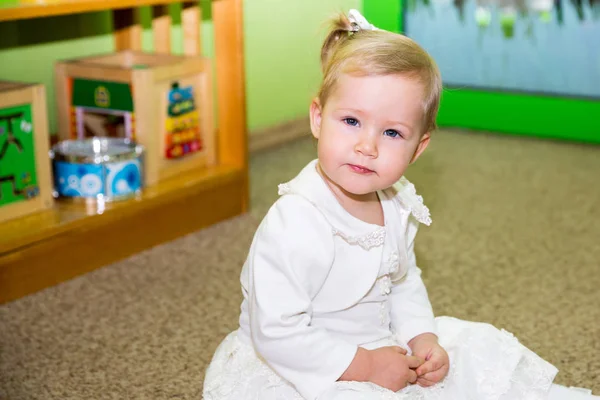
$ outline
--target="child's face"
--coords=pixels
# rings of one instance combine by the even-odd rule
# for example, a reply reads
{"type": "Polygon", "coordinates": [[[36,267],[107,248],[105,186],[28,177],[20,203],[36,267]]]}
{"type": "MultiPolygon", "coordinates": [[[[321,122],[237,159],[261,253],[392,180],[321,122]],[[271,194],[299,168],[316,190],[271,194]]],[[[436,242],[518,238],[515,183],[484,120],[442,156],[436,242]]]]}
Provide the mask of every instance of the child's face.
{"type": "Polygon", "coordinates": [[[326,178],[347,192],[356,195],[366,195],[389,187],[401,178],[409,164],[415,160],[428,145],[430,133],[422,134],[423,114],[423,87],[416,80],[400,75],[372,76],[354,76],[343,73],[323,108],[316,99],[311,106],[311,127],[313,135],[318,139],[318,156],[321,169],[326,178]]]}

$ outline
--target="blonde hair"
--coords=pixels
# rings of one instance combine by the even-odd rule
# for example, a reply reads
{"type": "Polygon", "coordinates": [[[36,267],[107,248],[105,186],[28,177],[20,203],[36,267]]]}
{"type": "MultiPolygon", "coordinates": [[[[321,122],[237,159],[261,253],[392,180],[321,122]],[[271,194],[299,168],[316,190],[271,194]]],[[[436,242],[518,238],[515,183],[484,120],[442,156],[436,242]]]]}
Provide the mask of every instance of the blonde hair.
{"type": "Polygon", "coordinates": [[[323,80],[318,95],[320,103],[323,107],[331,94],[340,75],[344,73],[360,75],[384,75],[399,74],[417,79],[423,86],[424,91],[423,106],[424,129],[423,133],[433,131],[437,126],[436,121],[442,89],[442,82],[439,70],[435,62],[424,49],[411,39],[403,35],[382,30],[363,30],[353,31],[353,27],[345,15],[341,15],[332,21],[332,27],[322,46],[321,53],[321,65],[323,73],[323,80]]]}

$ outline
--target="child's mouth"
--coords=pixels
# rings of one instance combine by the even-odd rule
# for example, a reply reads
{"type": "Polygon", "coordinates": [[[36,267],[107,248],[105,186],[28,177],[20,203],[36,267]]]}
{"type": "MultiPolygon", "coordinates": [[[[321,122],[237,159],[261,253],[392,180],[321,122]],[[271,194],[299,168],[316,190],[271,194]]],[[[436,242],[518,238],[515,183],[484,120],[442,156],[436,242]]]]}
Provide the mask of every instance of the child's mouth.
{"type": "Polygon", "coordinates": [[[369,174],[374,173],[374,171],[360,165],[348,164],[349,168],[354,172],[361,174],[369,174]]]}

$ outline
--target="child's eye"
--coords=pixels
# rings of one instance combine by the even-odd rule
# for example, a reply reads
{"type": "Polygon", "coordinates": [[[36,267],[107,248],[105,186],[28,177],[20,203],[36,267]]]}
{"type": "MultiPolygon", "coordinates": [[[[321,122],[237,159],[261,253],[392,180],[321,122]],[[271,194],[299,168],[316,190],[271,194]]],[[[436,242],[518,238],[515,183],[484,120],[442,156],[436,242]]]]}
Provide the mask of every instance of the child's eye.
{"type": "Polygon", "coordinates": [[[384,132],[384,135],[391,137],[401,137],[401,135],[398,131],[391,129],[389,129],[384,132]]]}
{"type": "Polygon", "coordinates": [[[350,118],[344,118],[343,121],[347,124],[351,126],[357,126],[359,123],[357,119],[349,117],[350,118]]]}

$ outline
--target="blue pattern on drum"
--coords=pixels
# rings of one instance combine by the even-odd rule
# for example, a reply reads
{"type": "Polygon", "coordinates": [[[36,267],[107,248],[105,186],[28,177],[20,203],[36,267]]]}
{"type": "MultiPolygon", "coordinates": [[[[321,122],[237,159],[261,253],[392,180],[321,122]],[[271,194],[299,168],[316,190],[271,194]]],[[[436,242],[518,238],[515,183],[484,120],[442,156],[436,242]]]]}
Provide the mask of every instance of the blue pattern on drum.
{"type": "Polygon", "coordinates": [[[108,171],[107,178],[107,185],[108,193],[107,195],[112,197],[132,194],[140,190],[141,186],[142,176],[141,178],[140,164],[138,160],[129,160],[122,162],[107,164],[108,171]]]}
{"type": "Polygon", "coordinates": [[[68,197],[95,197],[100,194],[103,194],[102,173],[102,167],[98,165],[88,164],[76,164],[60,161],[55,163],[54,177],[55,179],[55,187],[60,195],[68,197]]]}
{"type": "Polygon", "coordinates": [[[55,163],[55,187],[59,195],[67,197],[96,197],[100,195],[106,196],[110,198],[126,196],[137,193],[141,189],[142,183],[140,161],[136,159],[100,165],[88,164],[78,164],[59,161],[55,163]],[[106,178],[106,186],[104,183],[104,175],[106,178]]]}

